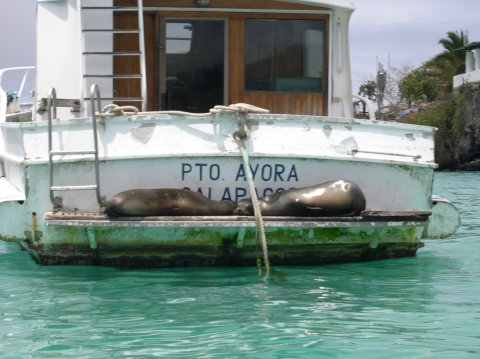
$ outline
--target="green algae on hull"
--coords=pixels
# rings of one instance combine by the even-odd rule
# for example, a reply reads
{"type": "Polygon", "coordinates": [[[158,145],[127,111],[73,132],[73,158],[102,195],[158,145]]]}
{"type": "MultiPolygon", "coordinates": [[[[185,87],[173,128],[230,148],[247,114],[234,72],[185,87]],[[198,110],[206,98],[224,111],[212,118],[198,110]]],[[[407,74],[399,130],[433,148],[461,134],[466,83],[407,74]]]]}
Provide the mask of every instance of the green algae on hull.
{"type": "MultiPolygon", "coordinates": [[[[143,267],[201,266],[230,265],[238,266],[254,265],[260,249],[255,227],[151,227],[103,226],[97,227],[87,226],[47,225],[44,230],[49,243],[27,241],[30,249],[38,253],[41,262],[48,264],[74,264],[85,263],[106,265],[143,267]]],[[[385,227],[379,226],[327,228],[312,227],[266,228],[268,248],[273,264],[318,264],[368,260],[368,258],[390,258],[398,256],[414,255],[416,250],[424,245],[420,242],[423,227],[421,221],[417,226],[403,225],[385,227]]]]}

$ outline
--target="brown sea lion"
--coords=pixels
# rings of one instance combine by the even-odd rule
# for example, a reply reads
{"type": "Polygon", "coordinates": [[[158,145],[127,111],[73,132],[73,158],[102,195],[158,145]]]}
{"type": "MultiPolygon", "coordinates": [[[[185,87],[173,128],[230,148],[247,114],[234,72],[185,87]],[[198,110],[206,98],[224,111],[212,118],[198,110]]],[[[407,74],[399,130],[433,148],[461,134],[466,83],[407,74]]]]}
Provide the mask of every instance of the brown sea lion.
{"type": "MultiPolygon", "coordinates": [[[[352,182],[344,180],[336,180],[323,183],[315,186],[302,188],[297,188],[271,194],[259,199],[260,209],[263,216],[296,216],[300,217],[345,216],[353,216],[358,215],[365,209],[366,205],[365,197],[359,186],[352,182]]],[[[251,198],[239,201],[237,209],[233,212],[237,215],[245,215],[249,216],[254,214],[251,198]]]]}
{"type": "Polygon", "coordinates": [[[199,216],[232,215],[237,205],[234,201],[219,201],[211,200],[199,193],[190,190],[166,188],[160,189],[134,189],[121,192],[112,197],[107,203],[105,212],[109,217],[128,216],[199,216]]]}

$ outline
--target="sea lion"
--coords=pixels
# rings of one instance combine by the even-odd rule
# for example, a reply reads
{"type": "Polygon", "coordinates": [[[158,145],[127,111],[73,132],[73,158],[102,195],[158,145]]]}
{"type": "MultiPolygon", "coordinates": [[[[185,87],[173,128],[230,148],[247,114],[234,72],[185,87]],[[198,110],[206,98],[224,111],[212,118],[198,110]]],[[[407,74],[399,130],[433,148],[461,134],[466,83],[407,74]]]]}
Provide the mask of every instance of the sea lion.
{"type": "Polygon", "coordinates": [[[232,215],[237,205],[234,201],[219,201],[211,200],[199,193],[190,190],[169,188],[163,188],[161,189],[134,189],[121,192],[112,197],[107,203],[105,212],[109,217],[130,216],[199,216],[232,215]]]}
{"type": "MultiPolygon", "coordinates": [[[[263,216],[296,216],[300,217],[345,216],[353,216],[358,215],[365,209],[366,205],[365,197],[359,186],[352,182],[344,180],[336,180],[323,183],[315,186],[291,189],[280,192],[274,193],[259,199],[260,209],[263,216]]],[[[244,199],[239,202],[234,214],[239,215],[253,215],[254,211],[251,199],[244,199]]]]}

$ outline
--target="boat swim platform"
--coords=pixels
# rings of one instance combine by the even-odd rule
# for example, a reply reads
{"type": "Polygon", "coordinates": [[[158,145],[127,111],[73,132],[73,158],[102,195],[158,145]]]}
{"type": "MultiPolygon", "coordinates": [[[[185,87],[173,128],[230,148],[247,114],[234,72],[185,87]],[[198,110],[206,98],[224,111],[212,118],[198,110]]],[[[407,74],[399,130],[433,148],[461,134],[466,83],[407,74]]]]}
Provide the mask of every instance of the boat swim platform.
{"type": "MultiPolygon", "coordinates": [[[[255,266],[263,255],[254,216],[220,216],[134,217],[110,218],[102,214],[47,212],[41,237],[48,239],[46,244],[42,239],[26,241],[21,245],[30,252],[37,263],[51,265],[96,265],[126,268],[153,268],[172,267],[255,266]]],[[[336,263],[355,262],[412,256],[424,245],[421,241],[431,211],[393,211],[387,212],[367,211],[356,217],[263,217],[269,256],[272,265],[319,265],[336,263]]]]}
{"type": "MultiPolygon", "coordinates": [[[[163,216],[129,217],[125,216],[119,217],[109,217],[103,214],[62,212],[46,212],[45,217],[46,226],[73,226],[112,227],[227,227],[240,228],[244,227],[249,228],[256,227],[255,217],[251,216],[163,216]]],[[[431,211],[364,211],[358,216],[301,217],[263,216],[263,220],[265,228],[276,227],[293,228],[300,227],[311,228],[348,227],[411,226],[425,225],[425,222],[432,213],[431,211]]]]}

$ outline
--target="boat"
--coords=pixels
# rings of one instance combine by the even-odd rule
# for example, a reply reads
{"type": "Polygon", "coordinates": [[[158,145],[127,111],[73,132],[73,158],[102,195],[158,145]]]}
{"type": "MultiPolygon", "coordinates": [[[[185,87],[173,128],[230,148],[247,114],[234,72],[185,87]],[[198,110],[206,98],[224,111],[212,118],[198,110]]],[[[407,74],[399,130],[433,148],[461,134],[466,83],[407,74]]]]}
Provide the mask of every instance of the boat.
{"type": "Polygon", "coordinates": [[[174,267],[197,266],[314,265],[414,256],[425,238],[445,238],[454,234],[460,222],[457,208],[446,199],[432,195],[434,172],[434,128],[376,120],[372,109],[369,119],[353,119],[348,27],[354,8],[347,0],[277,0],[251,1],[229,0],[37,0],[36,66],[4,69],[0,73],[0,240],[17,243],[41,265],[99,265],[121,267],[174,267]],[[251,197],[254,204],[268,195],[338,180],[357,184],[366,198],[366,209],[354,215],[293,216],[289,215],[265,216],[256,206],[253,215],[132,215],[112,217],[105,214],[106,203],[120,192],[136,189],[178,189],[199,193],[209,200],[240,202],[251,197]],[[26,92],[29,82],[33,91],[26,92]]]}

